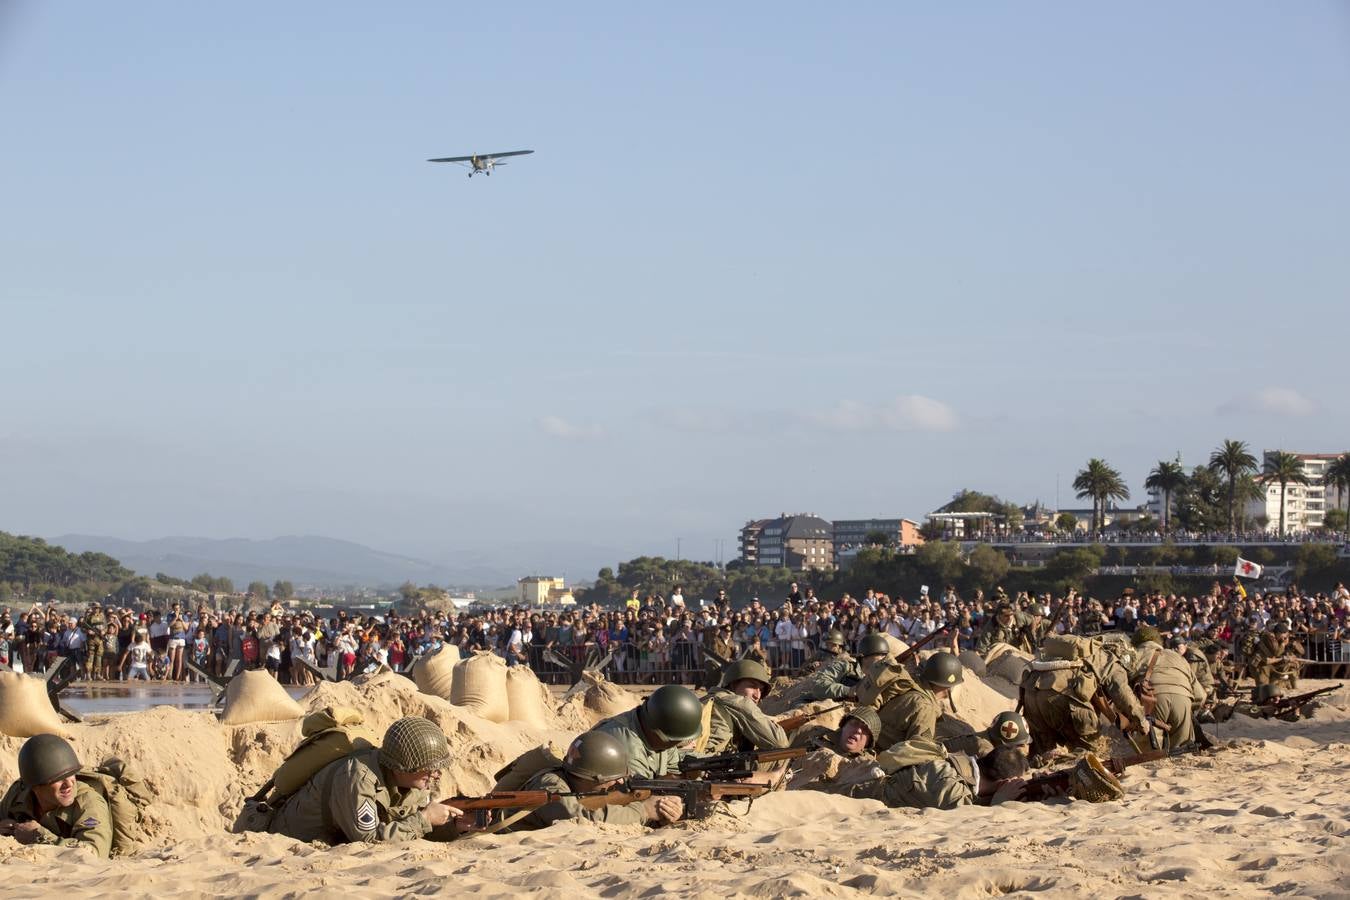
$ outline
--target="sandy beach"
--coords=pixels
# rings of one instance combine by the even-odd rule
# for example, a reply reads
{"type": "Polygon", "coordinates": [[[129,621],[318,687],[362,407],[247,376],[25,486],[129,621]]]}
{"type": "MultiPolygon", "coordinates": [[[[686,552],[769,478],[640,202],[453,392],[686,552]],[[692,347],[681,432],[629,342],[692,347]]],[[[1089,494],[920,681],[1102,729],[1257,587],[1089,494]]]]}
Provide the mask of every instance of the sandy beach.
{"type": "MultiPolygon", "coordinates": [[[[1094,805],[1075,801],[919,812],[807,791],[772,794],[731,815],[654,830],[564,823],[538,833],[480,836],[458,842],[324,848],[277,836],[227,834],[227,821],[298,737],[298,722],[225,727],[209,713],[161,707],[70,726],[77,748],[88,758],[114,753],[134,762],[162,799],[151,811],[153,841],[133,855],[102,862],[79,850],[0,844],[6,897],[166,895],[280,897],[341,893],[351,897],[413,896],[453,890],[483,896],[639,897],[922,896],[982,897],[1023,892],[1049,897],[1259,896],[1267,894],[1350,897],[1350,699],[1342,690],[1308,719],[1294,723],[1237,717],[1212,729],[1234,748],[1217,756],[1181,758],[1131,769],[1123,802],[1094,805]]],[[[487,791],[495,767],[543,739],[564,739],[586,725],[586,710],[577,702],[546,722],[493,724],[412,689],[408,680],[385,675],[362,684],[322,685],[301,701],[308,710],[339,701],[361,707],[377,732],[403,713],[426,714],[445,728],[457,761],[442,787],[444,794],[487,791]]],[[[13,778],[17,737],[0,739],[0,777],[13,778]]]]}

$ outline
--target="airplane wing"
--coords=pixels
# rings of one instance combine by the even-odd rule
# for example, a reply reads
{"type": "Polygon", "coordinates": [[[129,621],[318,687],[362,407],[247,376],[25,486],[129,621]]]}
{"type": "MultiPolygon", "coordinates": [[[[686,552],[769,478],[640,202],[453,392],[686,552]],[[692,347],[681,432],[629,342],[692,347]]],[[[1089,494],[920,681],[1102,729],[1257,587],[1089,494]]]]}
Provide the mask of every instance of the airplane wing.
{"type": "MultiPolygon", "coordinates": [[[[492,159],[498,159],[509,157],[532,154],[534,150],[523,150],[498,153],[494,153],[476,154],[476,158],[481,160],[492,159]]],[[[455,163],[472,161],[475,157],[471,155],[458,157],[446,158],[429,159],[428,162],[451,162],[455,163]]]]}

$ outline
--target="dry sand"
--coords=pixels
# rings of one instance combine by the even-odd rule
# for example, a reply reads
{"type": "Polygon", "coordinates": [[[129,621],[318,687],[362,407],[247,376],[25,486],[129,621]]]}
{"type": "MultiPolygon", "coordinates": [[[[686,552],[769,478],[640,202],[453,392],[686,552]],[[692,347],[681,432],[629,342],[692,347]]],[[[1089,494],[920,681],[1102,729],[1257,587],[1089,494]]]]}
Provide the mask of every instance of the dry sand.
{"type": "MultiPolygon", "coordinates": [[[[6,897],[174,895],[287,897],[341,892],[345,897],[406,896],[451,891],[487,896],[604,897],[673,895],[697,898],[858,895],[980,897],[1017,892],[1049,897],[1253,896],[1271,894],[1350,898],[1350,697],[1342,690],[1311,719],[1294,723],[1236,718],[1212,729],[1223,739],[1239,739],[1239,748],[1212,758],[1186,758],[1131,770],[1124,802],[1094,805],[1071,801],[938,811],[888,810],[879,803],[796,791],[762,798],[744,815],[655,830],[564,823],[532,834],[481,836],[457,843],[321,848],[277,836],[225,834],[226,823],[246,793],[262,781],[298,736],[298,722],[224,728],[208,714],[161,708],[70,727],[86,760],[112,751],[133,760],[164,799],[154,808],[156,843],[127,858],[101,862],[83,851],[21,846],[0,838],[0,873],[6,897]]],[[[361,685],[322,685],[301,702],[308,709],[335,702],[361,707],[377,732],[403,713],[428,714],[444,727],[461,762],[445,790],[482,791],[499,764],[548,736],[563,740],[581,724],[573,707],[566,722],[495,724],[413,691],[410,681],[387,677],[361,685]]],[[[19,738],[0,738],[0,777],[12,778],[19,738]]]]}

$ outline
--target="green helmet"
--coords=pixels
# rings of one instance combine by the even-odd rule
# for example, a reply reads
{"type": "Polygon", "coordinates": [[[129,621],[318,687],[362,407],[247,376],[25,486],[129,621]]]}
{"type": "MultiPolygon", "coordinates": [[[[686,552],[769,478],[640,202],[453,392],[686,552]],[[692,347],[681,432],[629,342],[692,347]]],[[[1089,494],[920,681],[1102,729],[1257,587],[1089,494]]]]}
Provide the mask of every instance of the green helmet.
{"type": "Polygon", "coordinates": [[[1155,643],[1161,645],[1163,641],[1160,631],[1156,627],[1145,624],[1138,627],[1131,637],[1132,642],[1136,647],[1148,642],[1155,643]]]}
{"type": "Polygon", "coordinates": [[[681,685],[665,685],[652,693],[642,705],[643,723],[647,729],[662,741],[678,744],[692,739],[700,733],[702,725],[702,705],[695,694],[688,688],[681,685]]]}
{"type": "Polygon", "coordinates": [[[833,629],[826,633],[823,642],[823,647],[827,647],[835,646],[842,649],[845,643],[843,632],[837,629],[833,629]]]}
{"type": "Polygon", "coordinates": [[[879,655],[889,656],[891,652],[890,644],[882,633],[870,633],[862,638],[858,646],[858,656],[862,658],[879,655]]]}
{"type": "Polygon", "coordinates": [[[882,729],[882,724],[877,710],[870,707],[855,707],[846,714],[841,722],[841,727],[850,720],[855,720],[867,729],[869,736],[868,747],[874,745],[882,729]]]}
{"type": "Polygon", "coordinates": [[[65,739],[53,734],[39,734],[28,739],[18,752],[18,766],[21,780],[28,786],[44,785],[63,780],[81,770],[81,765],[72,747],[65,739]]]}
{"type": "Polygon", "coordinates": [[[563,768],[569,774],[597,781],[607,781],[626,777],[628,773],[628,752],[620,740],[607,732],[590,731],[582,734],[573,740],[563,759],[563,768]]]}
{"type": "Polygon", "coordinates": [[[384,736],[379,755],[380,763],[391,770],[408,773],[445,768],[450,762],[450,754],[447,740],[440,728],[430,721],[422,717],[410,716],[399,719],[390,725],[384,736]]]}
{"type": "Polygon", "coordinates": [[[761,683],[763,691],[768,691],[771,685],[771,675],[769,669],[762,663],[754,659],[745,658],[732,662],[723,670],[720,683],[722,687],[730,688],[735,682],[744,679],[750,679],[761,683]]]}
{"type": "Polygon", "coordinates": [[[929,686],[935,688],[951,688],[963,683],[963,668],[958,657],[948,651],[940,651],[933,654],[922,663],[919,669],[919,680],[929,686]]]}
{"type": "Polygon", "coordinates": [[[995,747],[1006,746],[1020,746],[1030,742],[1031,738],[1027,724],[1023,716],[1013,711],[1006,711],[998,714],[994,719],[987,732],[987,738],[995,747]]]}

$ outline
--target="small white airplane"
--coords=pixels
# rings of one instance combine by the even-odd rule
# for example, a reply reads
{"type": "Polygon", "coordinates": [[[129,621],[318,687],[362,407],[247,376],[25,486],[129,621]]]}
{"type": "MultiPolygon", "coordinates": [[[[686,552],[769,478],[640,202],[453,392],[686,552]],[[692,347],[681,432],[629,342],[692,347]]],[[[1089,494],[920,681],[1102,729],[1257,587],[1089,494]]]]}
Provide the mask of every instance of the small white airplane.
{"type": "Polygon", "coordinates": [[[483,173],[490,176],[493,168],[497,165],[505,164],[504,158],[532,154],[534,150],[521,150],[500,153],[482,154],[448,158],[429,159],[428,162],[446,162],[469,166],[470,170],[468,174],[470,178],[476,173],[483,173]]]}

